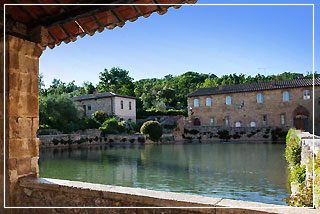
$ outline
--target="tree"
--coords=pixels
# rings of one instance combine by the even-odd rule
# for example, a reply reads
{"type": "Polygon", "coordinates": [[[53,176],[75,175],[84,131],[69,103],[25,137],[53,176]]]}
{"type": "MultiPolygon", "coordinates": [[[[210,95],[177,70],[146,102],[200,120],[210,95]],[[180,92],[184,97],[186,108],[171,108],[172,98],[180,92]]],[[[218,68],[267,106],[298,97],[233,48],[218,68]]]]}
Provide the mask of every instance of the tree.
{"type": "Polygon", "coordinates": [[[109,72],[106,68],[103,72],[100,73],[99,78],[100,80],[98,86],[98,91],[101,92],[112,92],[125,95],[134,96],[134,89],[133,78],[132,78],[128,75],[129,71],[123,69],[112,67],[109,72]]]}
{"type": "Polygon", "coordinates": [[[46,97],[40,97],[40,114],[39,112],[40,120],[40,125],[46,125],[50,127],[61,131],[67,133],[74,131],[79,129],[80,122],[82,115],[82,109],[75,105],[69,98],[68,94],[59,95],[53,94],[55,95],[50,95],[46,97]]]}

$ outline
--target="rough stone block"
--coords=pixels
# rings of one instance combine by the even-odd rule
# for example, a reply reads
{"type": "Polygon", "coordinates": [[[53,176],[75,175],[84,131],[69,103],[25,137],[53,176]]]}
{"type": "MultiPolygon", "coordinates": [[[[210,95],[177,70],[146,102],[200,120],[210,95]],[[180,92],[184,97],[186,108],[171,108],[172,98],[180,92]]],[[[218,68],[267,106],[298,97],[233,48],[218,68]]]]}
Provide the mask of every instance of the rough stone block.
{"type": "Polygon", "coordinates": [[[9,139],[15,139],[20,138],[18,139],[27,138],[31,138],[35,137],[32,134],[32,118],[20,117],[9,117],[9,120],[7,121],[9,125],[9,139]]]}
{"type": "Polygon", "coordinates": [[[38,117],[34,117],[33,119],[32,117],[32,128],[31,135],[32,137],[36,137],[37,132],[39,128],[39,119],[38,117]]]}
{"type": "Polygon", "coordinates": [[[9,169],[12,170],[16,169],[17,165],[16,167],[17,163],[17,160],[14,158],[12,158],[8,160],[9,164],[9,169]]]}
{"type": "Polygon", "coordinates": [[[9,174],[9,179],[11,183],[13,183],[17,182],[18,178],[18,175],[17,170],[8,170],[9,174]]]}
{"type": "Polygon", "coordinates": [[[18,176],[31,174],[31,158],[26,158],[18,160],[17,164],[17,168],[18,176]]]}
{"type": "Polygon", "coordinates": [[[32,158],[31,159],[31,172],[34,173],[38,174],[39,172],[39,166],[38,161],[39,157],[34,157],[32,158]]]}
{"type": "Polygon", "coordinates": [[[33,95],[25,93],[10,91],[9,95],[9,99],[7,105],[8,112],[8,116],[27,117],[38,117],[39,113],[39,109],[38,96],[37,94],[33,95]]]}
{"type": "Polygon", "coordinates": [[[8,141],[9,145],[9,158],[17,158],[17,159],[21,158],[25,158],[38,157],[39,155],[39,139],[35,138],[33,139],[11,139],[8,141]]]}

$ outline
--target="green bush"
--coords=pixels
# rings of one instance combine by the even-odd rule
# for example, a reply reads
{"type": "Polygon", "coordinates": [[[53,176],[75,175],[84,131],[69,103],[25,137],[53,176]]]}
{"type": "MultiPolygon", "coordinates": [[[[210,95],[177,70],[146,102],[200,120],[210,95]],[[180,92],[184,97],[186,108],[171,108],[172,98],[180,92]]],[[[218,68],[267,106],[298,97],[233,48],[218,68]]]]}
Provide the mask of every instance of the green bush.
{"type": "Polygon", "coordinates": [[[300,141],[297,135],[296,136],[296,132],[294,129],[290,129],[286,137],[286,142],[285,157],[289,164],[289,167],[293,167],[299,164],[300,164],[301,158],[301,152],[300,141]]]}
{"type": "Polygon", "coordinates": [[[91,118],[96,121],[100,123],[101,124],[103,124],[108,118],[108,114],[103,111],[96,111],[96,112],[92,114],[91,118]]]}
{"type": "Polygon", "coordinates": [[[110,118],[105,121],[99,129],[101,130],[103,135],[108,134],[116,134],[120,133],[125,132],[125,128],[122,123],[119,123],[116,118],[110,118]]]}
{"type": "Polygon", "coordinates": [[[306,176],[306,167],[305,165],[301,166],[300,165],[300,164],[295,165],[297,166],[292,167],[289,173],[290,173],[290,176],[289,181],[292,182],[297,182],[301,184],[303,184],[305,182],[306,176]]]}
{"type": "Polygon", "coordinates": [[[175,116],[182,115],[186,117],[188,116],[188,114],[187,109],[179,109],[181,110],[170,109],[166,111],[160,111],[157,109],[151,108],[153,109],[142,110],[144,109],[139,109],[137,112],[137,118],[140,119],[144,119],[150,116],[175,116]]]}
{"type": "Polygon", "coordinates": [[[142,126],[140,130],[140,132],[144,134],[148,134],[151,140],[154,141],[159,141],[163,133],[162,127],[160,123],[156,121],[146,121],[142,126]]]}

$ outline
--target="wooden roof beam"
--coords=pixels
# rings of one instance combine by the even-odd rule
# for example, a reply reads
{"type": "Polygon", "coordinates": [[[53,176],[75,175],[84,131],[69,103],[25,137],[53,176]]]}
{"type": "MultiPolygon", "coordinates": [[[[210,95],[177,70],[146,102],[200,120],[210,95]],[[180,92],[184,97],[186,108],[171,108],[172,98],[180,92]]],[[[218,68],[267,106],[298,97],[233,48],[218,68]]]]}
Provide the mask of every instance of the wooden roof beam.
{"type": "MultiPolygon", "coordinates": [[[[48,27],[60,24],[63,24],[72,21],[79,20],[77,19],[88,17],[98,13],[104,12],[122,6],[120,5],[108,5],[104,6],[96,5],[98,6],[93,5],[91,6],[69,6],[70,8],[68,11],[63,13],[43,20],[40,24],[48,27]]],[[[118,4],[123,3],[121,4],[128,3],[132,3],[136,1],[134,0],[119,0],[114,2],[115,4],[118,3],[118,4]]],[[[105,3],[105,1],[101,0],[97,1],[93,2],[95,3],[105,3]]],[[[54,1],[59,2],[59,0],[54,1]]]]}

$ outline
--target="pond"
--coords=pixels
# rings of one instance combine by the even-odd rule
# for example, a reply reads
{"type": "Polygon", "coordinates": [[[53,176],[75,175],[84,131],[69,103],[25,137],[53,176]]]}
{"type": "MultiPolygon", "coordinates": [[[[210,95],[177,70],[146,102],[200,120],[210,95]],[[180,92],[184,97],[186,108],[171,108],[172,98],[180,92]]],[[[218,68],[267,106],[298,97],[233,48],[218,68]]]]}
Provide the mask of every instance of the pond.
{"type": "Polygon", "coordinates": [[[192,144],[156,145],[133,145],[111,146],[102,146],[60,149],[40,149],[40,177],[64,179],[112,185],[143,188],[148,189],[183,193],[243,200],[286,205],[281,199],[289,197],[287,185],[287,165],[283,155],[285,148],[285,144],[256,144],[234,143],[217,143],[203,144],[196,143],[192,144]]]}

